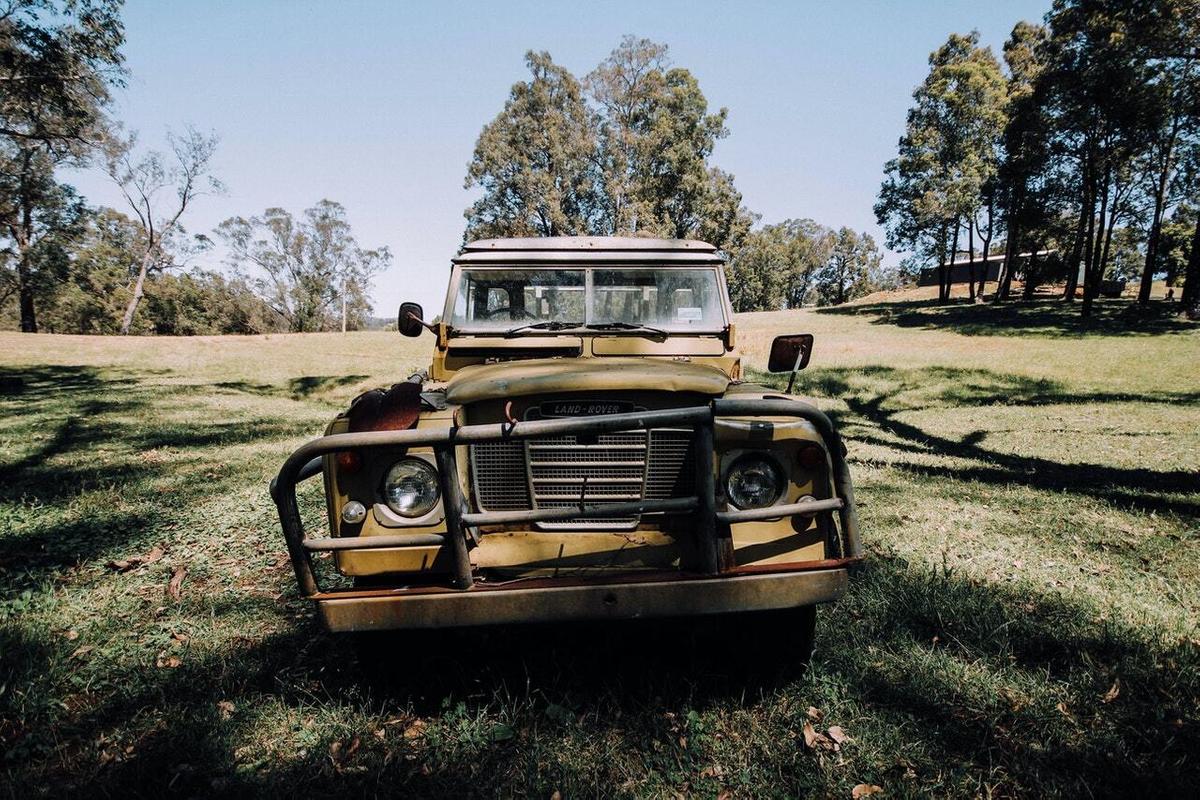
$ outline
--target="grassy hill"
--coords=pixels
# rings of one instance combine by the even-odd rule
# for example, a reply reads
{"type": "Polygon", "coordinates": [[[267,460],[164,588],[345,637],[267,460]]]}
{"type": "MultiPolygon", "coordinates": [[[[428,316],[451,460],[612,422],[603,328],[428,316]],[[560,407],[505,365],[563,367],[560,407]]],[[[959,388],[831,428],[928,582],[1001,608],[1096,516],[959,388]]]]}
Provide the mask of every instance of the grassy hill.
{"type": "Polygon", "coordinates": [[[1052,302],[997,310],[962,304],[942,308],[912,296],[869,300],[837,310],[746,314],[738,319],[739,347],[751,369],[761,367],[771,337],[781,332],[815,332],[817,349],[799,388],[836,416],[847,438],[870,561],[845,599],[820,614],[816,657],[803,675],[769,663],[756,680],[731,679],[732,653],[720,625],[563,626],[404,638],[385,681],[358,663],[351,641],[322,634],[296,590],[265,486],[282,459],[361,389],[401,379],[424,364],[430,343],[383,332],[234,338],[124,339],[0,334],[0,779],[8,794],[353,794],[711,795],[848,795],[857,783],[880,785],[891,796],[1194,793],[1200,768],[1200,389],[1200,333],[1163,315],[1141,318],[1125,333],[1126,303],[1100,303],[1100,319],[1086,328],[1052,302]],[[805,724],[821,732],[838,725],[850,737],[837,752],[805,747],[805,724]]]}

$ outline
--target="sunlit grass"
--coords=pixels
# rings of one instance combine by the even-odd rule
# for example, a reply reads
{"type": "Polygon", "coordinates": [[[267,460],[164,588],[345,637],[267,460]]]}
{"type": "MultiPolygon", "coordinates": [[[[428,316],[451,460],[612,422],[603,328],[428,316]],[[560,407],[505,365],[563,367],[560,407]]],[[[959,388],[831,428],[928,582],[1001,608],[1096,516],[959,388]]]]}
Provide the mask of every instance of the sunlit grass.
{"type": "Polygon", "coordinates": [[[775,630],[752,641],[739,626],[718,623],[560,626],[402,637],[382,669],[360,662],[351,641],[323,634],[297,593],[265,486],[282,459],[361,389],[402,379],[426,360],[430,343],[386,333],[198,339],[124,339],[0,336],[0,764],[7,794],[295,794],[700,795],[848,795],[856,783],[880,784],[891,795],[1190,795],[1200,771],[1200,388],[1194,379],[1200,340],[1193,330],[1126,337],[1102,332],[1068,336],[1040,329],[1000,337],[917,324],[881,324],[878,310],[858,315],[803,312],[744,315],[738,340],[750,367],[761,367],[771,335],[804,330],[818,335],[815,356],[798,389],[835,415],[847,438],[870,559],[848,597],[819,616],[817,656],[803,675],[770,654],[775,630]],[[802,744],[806,721],[823,731],[837,724],[852,738],[836,753],[813,753],[802,744]],[[122,571],[115,564],[159,547],[162,559],[122,571]],[[178,568],[187,569],[178,601],[165,588],[178,568]],[[735,668],[748,657],[767,665],[751,679],[735,668]]]}

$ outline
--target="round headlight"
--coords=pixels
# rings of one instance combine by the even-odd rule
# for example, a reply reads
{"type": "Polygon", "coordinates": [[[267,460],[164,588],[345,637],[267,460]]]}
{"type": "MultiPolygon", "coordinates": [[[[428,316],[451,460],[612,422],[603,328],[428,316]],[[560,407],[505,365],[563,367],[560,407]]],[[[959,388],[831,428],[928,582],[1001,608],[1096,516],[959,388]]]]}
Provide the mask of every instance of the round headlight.
{"type": "Polygon", "coordinates": [[[426,515],[436,506],[440,493],[437,473],[429,463],[423,460],[414,458],[405,458],[392,466],[386,474],[384,481],[384,499],[388,507],[394,512],[405,517],[414,518],[426,515]]]}
{"type": "Polygon", "coordinates": [[[726,479],[726,490],[729,500],[740,509],[762,508],[774,504],[780,496],[784,485],[781,471],[775,461],[765,456],[750,454],[738,458],[729,469],[726,479]]]}

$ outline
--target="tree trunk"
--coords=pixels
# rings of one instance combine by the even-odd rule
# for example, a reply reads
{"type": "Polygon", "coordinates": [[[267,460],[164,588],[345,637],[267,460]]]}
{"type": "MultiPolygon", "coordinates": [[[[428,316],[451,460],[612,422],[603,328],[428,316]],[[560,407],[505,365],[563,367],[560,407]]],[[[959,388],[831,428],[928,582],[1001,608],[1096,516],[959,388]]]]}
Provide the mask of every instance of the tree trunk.
{"type": "Polygon", "coordinates": [[[1086,198],[1081,207],[1080,214],[1067,263],[1068,271],[1064,299],[1071,301],[1077,288],[1080,262],[1083,256],[1084,246],[1084,237],[1086,232],[1090,209],[1090,203],[1086,198]]]}
{"type": "Polygon", "coordinates": [[[994,211],[995,201],[994,196],[995,192],[992,192],[989,197],[988,210],[988,231],[986,236],[983,240],[983,266],[977,291],[977,296],[982,299],[987,281],[988,266],[990,255],[990,247],[993,236],[994,226],[994,211]]]}
{"type": "Polygon", "coordinates": [[[37,333],[38,329],[32,282],[26,258],[23,253],[18,262],[18,288],[20,315],[20,330],[25,333],[37,333]]]}
{"type": "Polygon", "coordinates": [[[1002,267],[1002,274],[999,276],[996,299],[1002,301],[1007,300],[1010,294],[1012,273],[1018,251],[1017,244],[1019,237],[1019,228],[1014,224],[1010,228],[1005,247],[1005,255],[1002,267]]]}
{"type": "Polygon", "coordinates": [[[1024,273],[1023,299],[1028,301],[1033,299],[1033,295],[1037,284],[1037,277],[1036,273],[1037,265],[1037,257],[1039,245],[1035,242],[1031,247],[1031,253],[1030,258],[1024,273]]]}
{"type": "Polygon", "coordinates": [[[941,296],[942,302],[949,302],[953,283],[953,270],[961,229],[961,224],[959,219],[955,217],[954,224],[954,234],[953,241],[950,252],[949,265],[944,271],[944,285],[942,289],[941,296]]]}
{"type": "Polygon", "coordinates": [[[144,287],[152,256],[148,252],[144,254],[134,288],[133,294],[125,310],[120,330],[120,335],[128,335],[137,309],[144,295],[144,287]]]}
{"type": "Polygon", "coordinates": [[[972,302],[976,299],[975,270],[975,253],[974,230],[974,218],[967,221],[968,237],[968,263],[969,285],[969,298],[972,302]]]}
{"type": "Polygon", "coordinates": [[[1176,115],[1172,121],[1170,132],[1164,147],[1163,159],[1160,166],[1154,199],[1155,203],[1147,246],[1146,259],[1139,289],[1138,303],[1144,305],[1149,302],[1160,241],[1162,220],[1165,212],[1167,193],[1172,167],[1180,117],[1176,115]]]}
{"type": "Polygon", "coordinates": [[[1094,232],[1095,238],[1089,244],[1091,248],[1091,257],[1085,271],[1084,294],[1081,312],[1082,317],[1089,319],[1100,280],[1098,273],[1102,275],[1103,265],[1102,259],[1109,200],[1109,175],[1107,171],[1102,185],[1100,196],[1101,201],[1099,213],[1095,221],[1096,228],[1094,232]]]}
{"type": "Polygon", "coordinates": [[[1165,208],[1165,201],[1166,187],[1164,182],[1166,172],[1161,177],[1155,199],[1155,205],[1147,245],[1146,257],[1138,294],[1138,303],[1143,305],[1147,304],[1150,298],[1160,239],[1162,222],[1165,208]]]}
{"type": "Polygon", "coordinates": [[[1198,213],[1185,274],[1185,279],[1181,299],[1181,311],[1191,319],[1200,319],[1200,215],[1198,213]]]}

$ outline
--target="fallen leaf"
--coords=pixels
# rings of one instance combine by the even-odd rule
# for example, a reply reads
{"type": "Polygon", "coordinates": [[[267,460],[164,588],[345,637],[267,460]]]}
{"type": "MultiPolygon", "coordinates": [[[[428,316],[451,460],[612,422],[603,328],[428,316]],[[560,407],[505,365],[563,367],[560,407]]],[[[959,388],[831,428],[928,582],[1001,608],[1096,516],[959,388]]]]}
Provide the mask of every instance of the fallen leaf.
{"type": "Polygon", "coordinates": [[[1106,704],[1110,703],[1118,697],[1120,693],[1120,683],[1119,678],[1114,680],[1112,685],[1102,698],[1102,702],[1106,704]]]}
{"type": "Polygon", "coordinates": [[[217,702],[217,707],[222,720],[226,720],[230,719],[236,709],[235,703],[225,700],[217,702]]]}
{"type": "Polygon", "coordinates": [[[182,664],[182,660],[176,656],[167,656],[165,652],[160,652],[156,660],[156,666],[159,668],[168,668],[172,669],[180,667],[182,664]]]}
{"type": "Polygon", "coordinates": [[[550,800],[562,800],[562,796],[560,790],[554,790],[550,796],[550,800]]]}
{"type": "Polygon", "coordinates": [[[95,646],[85,645],[76,649],[71,655],[72,658],[81,658],[93,650],[95,646]]]}
{"type": "Polygon", "coordinates": [[[187,568],[182,566],[176,566],[173,571],[167,587],[167,593],[170,598],[176,601],[181,599],[183,581],[187,574],[187,568]]]}
{"type": "Polygon", "coordinates": [[[170,635],[173,640],[182,644],[186,644],[190,639],[188,634],[180,632],[174,632],[170,635]]]}
{"type": "Polygon", "coordinates": [[[851,796],[856,800],[883,792],[882,786],[870,784],[859,784],[852,788],[851,796]]]}
{"type": "Polygon", "coordinates": [[[809,706],[806,712],[807,717],[814,722],[820,722],[824,715],[823,711],[815,707],[809,706]]]}
{"type": "Polygon", "coordinates": [[[418,738],[424,735],[427,724],[423,719],[415,719],[403,730],[403,737],[410,740],[418,738]]]}
{"type": "Polygon", "coordinates": [[[832,739],[825,735],[816,731],[810,722],[805,722],[803,729],[803,736],[806,747],[811,750],[832,751],[836,751],[838,746],[832,739]]]}
{"type": "Polygon", "coordinates": [[[164,550],[159,546],[154,546],[150,552],[144,555],[133,556],[125,559],[117,559],[107,562],[107,566],[112,569],[122,572],[130,570],[139,566],[155,563],[163,558],[165,554],[164,550]]]}
{"type": "Polygon", "coordinates": [[[833,726],[828,729],[827,734],[834,742],[840,745],[855,741],[839,726],[833,726]]]}
{"type": "Polygon", "coordinates": [[[66,639],[69,641],[73,641],[77,639],[79,635],[77,631],[73,629],[71,629],[64,634],[66,639]]]}

